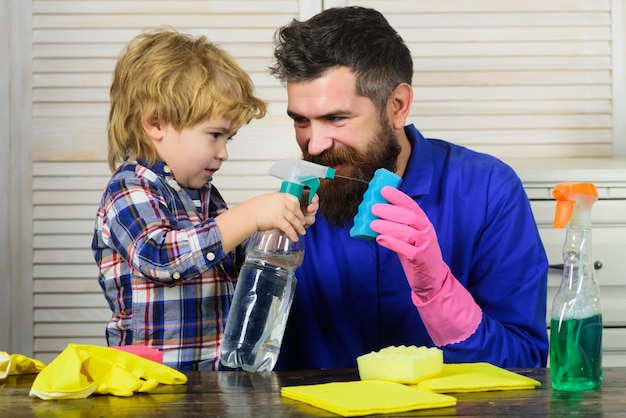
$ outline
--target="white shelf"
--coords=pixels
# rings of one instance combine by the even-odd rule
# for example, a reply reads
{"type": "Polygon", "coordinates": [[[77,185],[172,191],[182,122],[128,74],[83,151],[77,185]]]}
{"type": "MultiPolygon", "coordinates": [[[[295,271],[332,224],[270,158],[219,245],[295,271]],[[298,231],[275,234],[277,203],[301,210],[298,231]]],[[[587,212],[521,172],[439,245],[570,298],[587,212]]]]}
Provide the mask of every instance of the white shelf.
{"type": "Polygon", "coordinates": [[[525,184],[555,184],[562,181],[587,182],[592,182],[603,185],[610,184],[620,185],[626,188],[626,158],[511,158],[503,160],[516,171],[525,184]]]}

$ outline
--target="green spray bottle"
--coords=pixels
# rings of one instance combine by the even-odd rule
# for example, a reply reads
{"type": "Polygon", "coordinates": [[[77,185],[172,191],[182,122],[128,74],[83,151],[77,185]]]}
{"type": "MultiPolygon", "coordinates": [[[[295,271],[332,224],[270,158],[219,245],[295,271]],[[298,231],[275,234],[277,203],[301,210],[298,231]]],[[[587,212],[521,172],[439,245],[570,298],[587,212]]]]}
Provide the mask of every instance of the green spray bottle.
{"type": "Polygon", "coordinates": [[[553,301],[550,326],[550,373],[553,389],[565,391],[582,391],[599,387],[602,382],[602,316],[599,286],[594,276],[592,249],[591,209],[598,198],[597,188],[592,183],[576,183],[564,182],[557,185],[552,192],[557,202],[553,227],[562,228],[566,226],[566,238],[563,249],[563,274],[560,287],[553,301]]]}
{"type": "MultiPolygon", "coordinates": [[[[226,326],[220,346],[220,362],[223,368],[256,372],[272,371],[277,361],[288,316],[295,292],[296,280],[295,271],[301,265],[304,255],[304,239],[293,241],[280,229],[256,232],[246,243],[246,257],[238,278],[226,326]]],[[[320,178],[334,179],[335,169],[302,160],[291,159],[279,161],[270,168],[269,174],[282,179],[280,191],[301,198],[305,187],[309,188],[309,204],[320,186],[320,178]]]]}

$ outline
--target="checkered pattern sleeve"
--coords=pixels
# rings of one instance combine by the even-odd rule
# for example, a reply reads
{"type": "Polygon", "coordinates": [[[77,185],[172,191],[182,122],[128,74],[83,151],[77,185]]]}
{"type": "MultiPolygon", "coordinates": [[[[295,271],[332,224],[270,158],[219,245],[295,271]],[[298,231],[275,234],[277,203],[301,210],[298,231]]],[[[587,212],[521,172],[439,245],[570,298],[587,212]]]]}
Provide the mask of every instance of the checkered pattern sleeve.
{"type": "Polygon", "coordinates": [[[217,355],[234,287],[237,269],[234,254],[224,254],[214,217],[226,210],[226,205],[217,191],[209,185],[200,190],[202,210],[197,210],[192,200],[159,165],[149,168],[139,164],[127,163],[115,172],[105,191],[98,210],[92,247],[99,270],[99,282],[113,315],[107,329],[108,345],[140,344],[162,349],[165,364],[184,370],[202,361],[217,361],[217,355]]]}

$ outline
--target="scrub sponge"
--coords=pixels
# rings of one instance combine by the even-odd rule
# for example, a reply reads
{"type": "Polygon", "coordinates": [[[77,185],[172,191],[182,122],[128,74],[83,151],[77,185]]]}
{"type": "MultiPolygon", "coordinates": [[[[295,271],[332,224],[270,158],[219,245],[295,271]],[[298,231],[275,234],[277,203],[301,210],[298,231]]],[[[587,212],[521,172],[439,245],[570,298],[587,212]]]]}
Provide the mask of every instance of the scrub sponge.
{"type": "Polygon", "coordinates": [[[381,196],[381,189],[388,185],[397,188],[400,184],[402,180],[399,176],[383,168],[379,168],[375,173],[358,207],[358,212],[354,219],[354,226],[350,229],[349,233],[351,237],[366,240],[374,240],[378,234],[370,228],[370,224],[376,217],[371,213],[372,205],[379,203],[387,203],[386,199],[381,196]]]}
{"type": "Polygon", "coordinates": [[[432,348],[400,345],[402,346],[392,346],[384,348],[377,352],[373,352],[358,357],[357,360],[358,369],[361,380],[382,380],[408,384],[413,384],[440,374],[443,368],[443,352],[439,349],[435,347],[432,348]]]}

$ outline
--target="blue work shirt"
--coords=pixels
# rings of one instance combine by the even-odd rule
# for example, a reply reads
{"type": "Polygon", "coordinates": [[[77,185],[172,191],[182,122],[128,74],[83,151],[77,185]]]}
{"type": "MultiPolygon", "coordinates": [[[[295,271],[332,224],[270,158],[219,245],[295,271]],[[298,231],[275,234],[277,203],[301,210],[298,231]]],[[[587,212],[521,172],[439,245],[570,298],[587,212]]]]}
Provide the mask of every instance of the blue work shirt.
{"type": "MultiPolygon", "coordinates": [[[[467,288],[483,311],[482,320],[474,334],[464,341],[442,347],[445,363],[485,361],[502,367],[541,367],[546,365],[548,342],[546,327],[547,259],[525,191],[519,178],[510,167],[494,157],[440,140],[425,138],[410,124],[405,129],[413,150],[399,189],[415,200],[425,212],[436,230],[443,257],[455,278],[467,288]]],[[[357,356],[392,345],[434,346],[411,299],[411,291],[396,254],[373,241],[366,241],[349,237],[352,222],[343,227],[330,226],[320,213],[315,222],[307,231],[304,262],[296,273],[298,281],[277,369],[355,368],[357,356]]]]}

